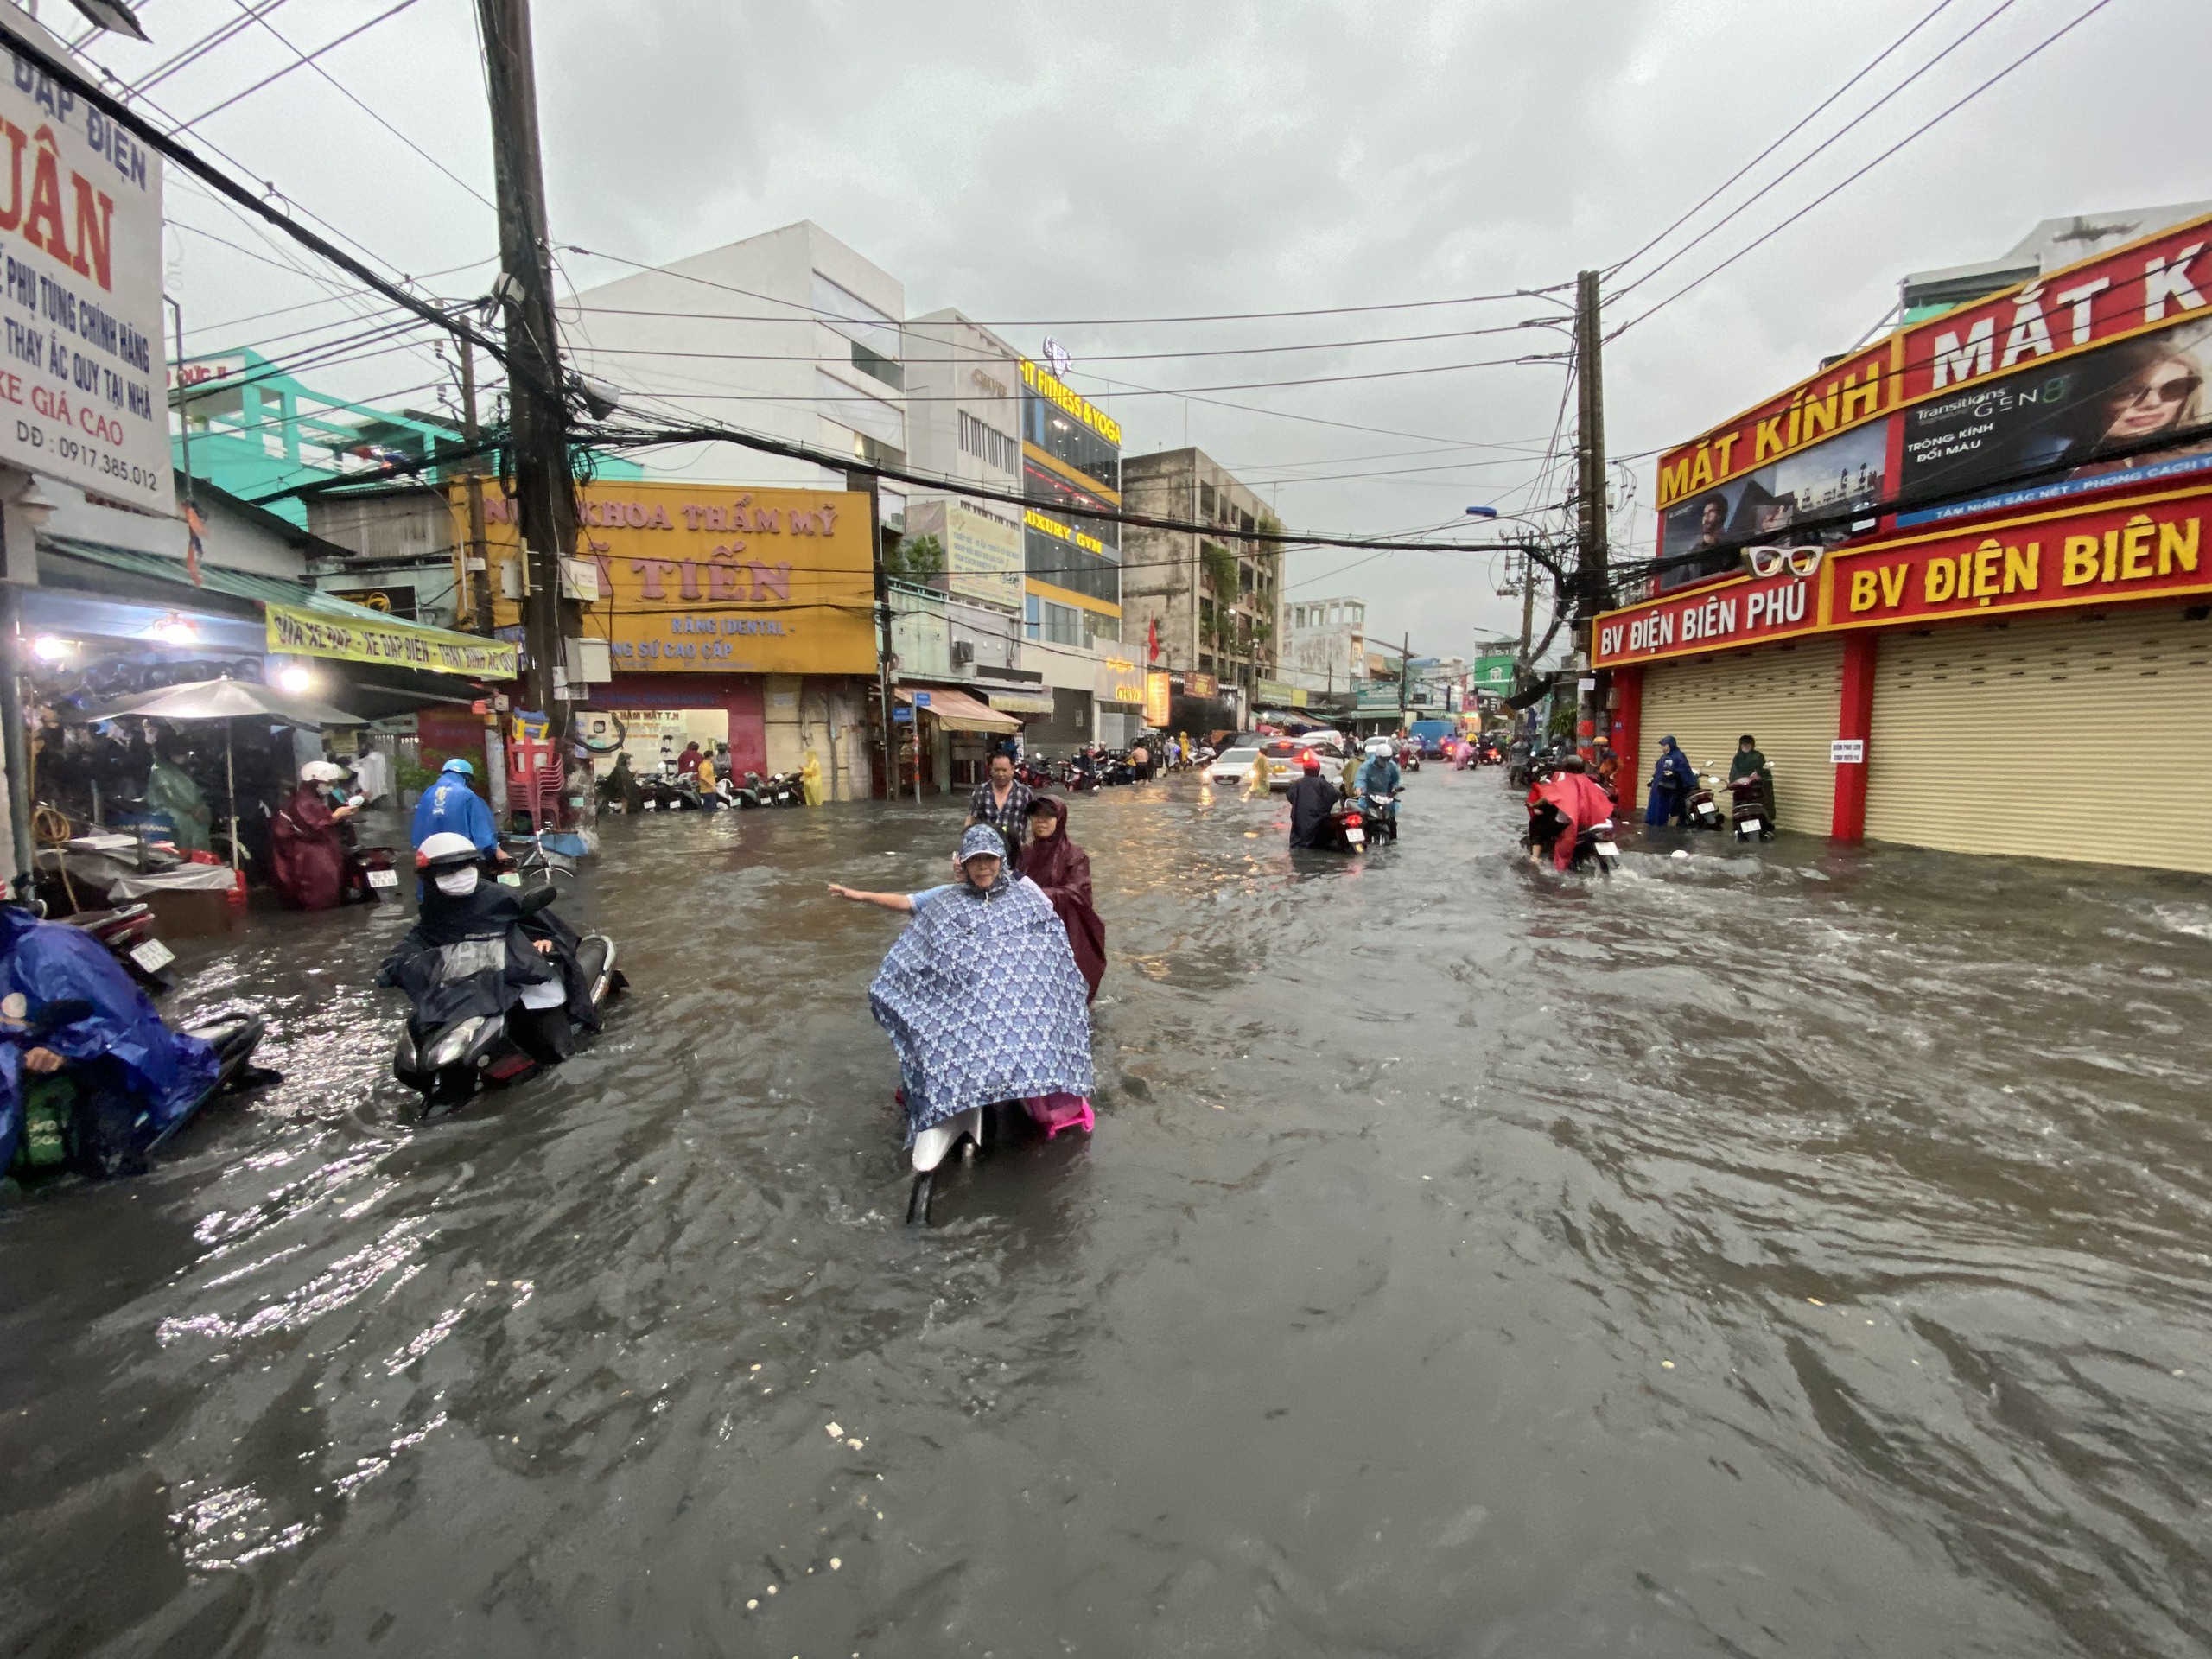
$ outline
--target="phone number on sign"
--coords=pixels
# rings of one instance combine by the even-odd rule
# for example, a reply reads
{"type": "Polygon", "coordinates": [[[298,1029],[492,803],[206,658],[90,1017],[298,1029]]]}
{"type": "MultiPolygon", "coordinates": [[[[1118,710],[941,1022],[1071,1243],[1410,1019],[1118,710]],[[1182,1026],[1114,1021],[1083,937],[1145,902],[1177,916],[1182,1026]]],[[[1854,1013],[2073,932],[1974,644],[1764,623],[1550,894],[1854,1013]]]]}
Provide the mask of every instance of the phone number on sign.
{"type": "Polygon", "coordinates": [[[136,489],[149,490],[158,486],[159,474],[152,469],[128,462],[121,457],[86,443],[65,432],[53,434],[34,423],[19,420],[15,426],[17,444],[51,454],[57,465],[85,468],[103,478],[127,483],[136,489]]]}

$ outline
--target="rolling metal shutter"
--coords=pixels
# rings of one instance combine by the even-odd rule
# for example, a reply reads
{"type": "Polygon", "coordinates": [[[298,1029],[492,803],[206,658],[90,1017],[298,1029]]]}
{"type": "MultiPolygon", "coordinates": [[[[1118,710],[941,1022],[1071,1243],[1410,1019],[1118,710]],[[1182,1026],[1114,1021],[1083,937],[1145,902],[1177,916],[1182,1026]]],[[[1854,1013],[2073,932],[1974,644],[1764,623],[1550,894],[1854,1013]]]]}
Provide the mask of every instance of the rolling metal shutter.
{"type": "MultiPolygon", "coordinates": [[[[1741,734],[1753,734],[1774,772],[1779,828],[1823,836],[1831,832],[1834,778],[1829,747],[1838,730],[1841,655],[1840,641],[1831,639],[1770,645],[1655,666],[1646,672],[1640,724],[1643,772],[1648,779],[1662,735],[1673,734],[1695,766],[1725,779],[1741,734]]],[[[1717,798],[1725,814],[1732,799],[1723,790],[1717,798]]]]}
{"type": "Polygon", "coordinates": [[[2007,626],[1962,625],[1881,638],[1876,664],[1866,831],[1871,838],[1943,849],[2212,872],[2212,733],[2202,718],[2212,704],[2212,620],[2190,620],[2179,609],[2018,620],[2007,626]],[[2130,773],[2137,804],[2131,807],[2094,775],[2106,761],[2130,773]]]}

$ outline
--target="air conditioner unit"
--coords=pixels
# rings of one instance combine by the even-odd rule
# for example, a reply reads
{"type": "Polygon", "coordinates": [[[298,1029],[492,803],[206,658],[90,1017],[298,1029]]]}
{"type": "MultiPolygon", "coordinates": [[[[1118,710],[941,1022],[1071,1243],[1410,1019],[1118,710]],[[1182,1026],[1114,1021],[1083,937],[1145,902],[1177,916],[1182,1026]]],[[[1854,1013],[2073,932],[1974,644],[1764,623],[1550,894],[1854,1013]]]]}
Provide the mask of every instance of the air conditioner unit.
{"type": "Polygon", "coordinates": [[[950,644],[950,663],[957,667],[973,667],[975,661],[975,648],[972,641],[955,641],[950,644]]]}

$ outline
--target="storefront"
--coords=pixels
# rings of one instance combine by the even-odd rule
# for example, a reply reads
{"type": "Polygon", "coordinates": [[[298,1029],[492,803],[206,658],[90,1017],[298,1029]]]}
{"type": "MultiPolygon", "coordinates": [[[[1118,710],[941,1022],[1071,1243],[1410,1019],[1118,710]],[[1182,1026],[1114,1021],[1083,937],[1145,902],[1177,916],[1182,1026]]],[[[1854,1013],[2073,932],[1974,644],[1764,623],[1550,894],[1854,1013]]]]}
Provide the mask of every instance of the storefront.
{"type": "Polygon", "coordinates": [[[2212,871],[2212,743],[2199,716],[2212,692],[2211,492],[2200,487],[1977,524],[1944,533],[1885,537],[1831,553],[1810,575],[1743,576],[1598,618],[1593,661],[1612,673],[1611,728],[1637,796],[1662,735],[1675,734],[1694,762],[1723,772],[1739,734],[1751,734],[1774,766],[1781,828],[1959,851],[2212,871]],[[2117,810],[2105,773],[2147,750],[2148,808],[2137,819],[2117,810]]]}
{"type": "MultiPolygon", "coordinates": [[[[671,757],[695,739],[707,754],[726,742],[734,772],[767,775],[800,770],[810,753],[818,763],[829,799],[865,798],[874,786],[868,715],[878,663],[868,497],[861,493],[619,481],[583,489],[583,558],[574,562],[568,579],[584,604],[583,636],[570,667],[588,677],[602,650],[607,678],[590,680],[579,719],[604,772],[626,749],[633,766],[656,770],[664,748],[671,757]]],[[[518,622],[520,566],[512,502],[487,502],[488,549],[499,624],[518,622]]]]}

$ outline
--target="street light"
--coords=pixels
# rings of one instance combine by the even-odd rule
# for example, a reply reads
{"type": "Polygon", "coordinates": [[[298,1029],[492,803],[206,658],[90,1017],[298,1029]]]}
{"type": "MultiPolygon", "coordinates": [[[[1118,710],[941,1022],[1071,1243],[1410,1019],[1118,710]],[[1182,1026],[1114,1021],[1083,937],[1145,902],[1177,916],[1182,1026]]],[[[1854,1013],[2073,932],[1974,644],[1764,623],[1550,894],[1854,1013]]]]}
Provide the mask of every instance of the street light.
{"type": "Polygon", "coordinates": [[[1468,516],[1493,519],[1499,518],[1499,511],[1494,507],[1480,505],[1469,505],[1464,510],[1468,516]]]}

